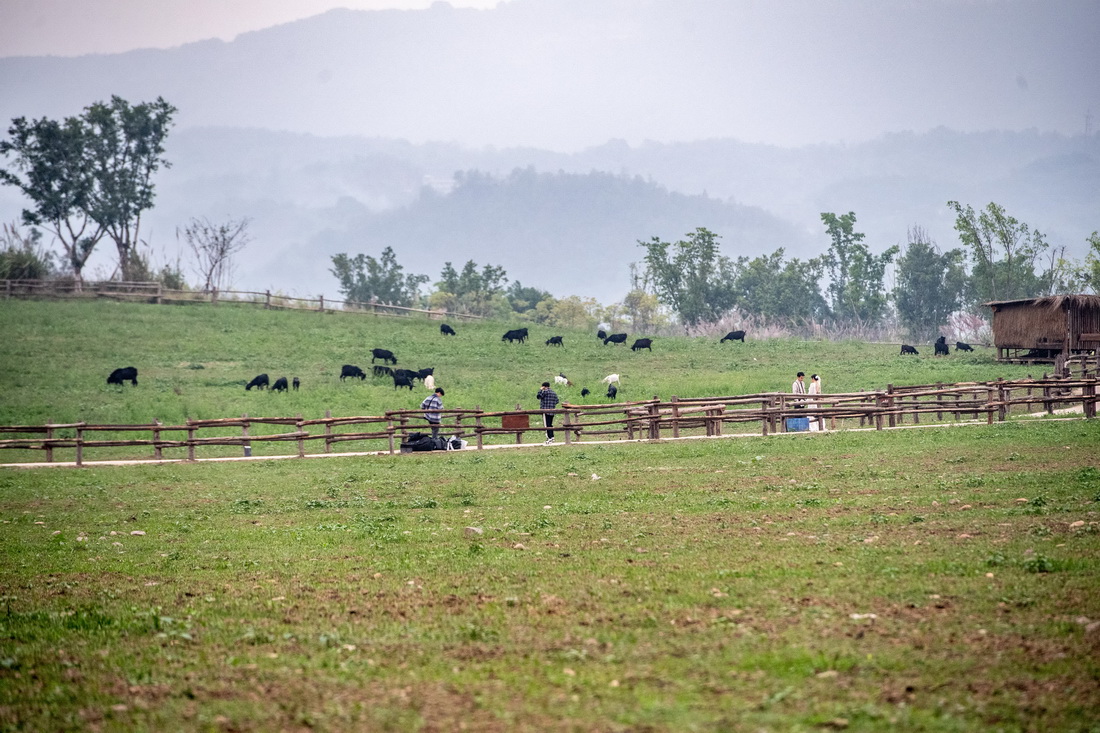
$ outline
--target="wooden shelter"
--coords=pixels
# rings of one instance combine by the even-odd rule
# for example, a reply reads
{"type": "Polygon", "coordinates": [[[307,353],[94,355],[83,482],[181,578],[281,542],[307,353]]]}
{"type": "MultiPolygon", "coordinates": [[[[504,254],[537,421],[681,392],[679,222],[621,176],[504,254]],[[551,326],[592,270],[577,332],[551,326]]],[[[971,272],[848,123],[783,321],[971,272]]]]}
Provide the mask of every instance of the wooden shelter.
{"type": "Polygon", "coordinates": [[[1066,358],[1075,354],[1086,354],[1100,349],[1100,295],[1071,294],[985,303],[993,311],[992,326],[994,344],[998,352],[998,360],[1005,361],[1052,362],[1061,357],[1066,358]]]}

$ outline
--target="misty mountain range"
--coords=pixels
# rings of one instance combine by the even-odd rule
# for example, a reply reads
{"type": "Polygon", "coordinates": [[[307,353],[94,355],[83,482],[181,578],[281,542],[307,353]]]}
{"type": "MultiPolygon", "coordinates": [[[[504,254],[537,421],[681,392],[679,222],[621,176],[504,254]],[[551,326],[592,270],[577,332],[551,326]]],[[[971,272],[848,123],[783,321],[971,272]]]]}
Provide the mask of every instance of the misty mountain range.
{"type": "MultiPolygon", "coordinates": [[[[628,289],[628,264],[642,259],[637,240],[676,239],[702,225],[720,234],[727,256],[757,256],[783,246],[789,256],[812,257],[828,247],[819,213],[853,211],[873,250],[904,242],[910,225],[922,225],[943,248],[958,246],[946,200],[955,199],[979,208],[994,200],[1080,258],[1087,235],[1100,227],[1100,140],[1085,120],[1088,99],[1097,99],[1096,46],[1090,38],[1091,3],[1066,1],[1051,10],[1034,3],[900,2],[793,0],[765,3],[706,0],[515,0],[490,11],[458,10],[441,3],[426,11],[339,11],[222,41],[104,56],[0,59],[0,118],[75,115],[89,103],[118,94],[133,102],[163,97],[180,109],[166,148],[173,167],[158,173],[156,208],[145,216],[143,233],[162,262],[180,255],[175,232],[193,216],[251,218],[254,242],[237,262],[237,287],[335,296],[329,257],[336,252],[372,254],[392,245],[405,269],[437,278],[444,261],[500,265],[525,285],[612,302],[628,289]],[[747,139],[803,140],[814,137],[845,142],[777,146],[747,139]],[[1033,40],[1057,32],[1057,54],[1033,40]]],[[[0,221],[14,221],[24,203],[15,190],[0,187],[0,221]]]]}

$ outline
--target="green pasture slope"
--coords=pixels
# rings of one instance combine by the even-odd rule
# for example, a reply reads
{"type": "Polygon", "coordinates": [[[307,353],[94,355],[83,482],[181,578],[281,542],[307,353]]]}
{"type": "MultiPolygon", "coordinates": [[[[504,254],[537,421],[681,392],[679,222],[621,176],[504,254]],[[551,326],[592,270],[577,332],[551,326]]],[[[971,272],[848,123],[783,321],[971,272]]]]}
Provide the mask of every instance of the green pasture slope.
{"type": "MultiPolygon", "coordinates": [[[[1100,422],[1044,420],[977,426],[633,444],[607,444],[251,463],[0,470],[0,730],[85,731],[242,730],[721,731],[730,730],[1095,730],[1100,716],[1100,422]]],[[[535,343],[508,348],[498,342],[507,323],[465,326],[443,347],[436,323],[215,308],[10,302],[0,304],[3,423],[77,419],[120,421],[319,411],[364,415],[402,404],[381,384],[339,384],[338,368],[374,346],[393,347],[405,365],[435,365],[453,400],[493,407],[532,401],[531,384],[561,370],[579,383],[618,370],[627,390],[690,396],[783,388],[795,368],[825,373],[829,390],[1021,375],[983,355],[902,360],[887,346],[751,341],[745,345],[659,338],[653,355],[604,350],[583,334],[565,333],[567,347],[552,357],[534,328],[535,343]],[[245,394],[242,383],[259,371],[283,374],[304,380],[299,395],[245,394]],[[106,388],[106,371],[130,363],[142,370],[138,388],[106,388]]]]}

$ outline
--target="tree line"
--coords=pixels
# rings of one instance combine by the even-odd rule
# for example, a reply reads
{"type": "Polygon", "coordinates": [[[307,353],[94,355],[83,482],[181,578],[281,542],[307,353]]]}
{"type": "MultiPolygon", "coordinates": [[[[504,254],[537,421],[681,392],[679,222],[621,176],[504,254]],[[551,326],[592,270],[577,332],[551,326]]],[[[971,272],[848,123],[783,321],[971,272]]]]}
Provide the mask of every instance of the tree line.
{"type": "Polygon", "coordinates": [[[645,253],[640,263],[631,264],[631,289],[622,302],[607,306],[573,297],[558,300],[549,293],[508,281],[504,268],[467,261],[460,272],[447,261],[432,289],[420,292],[430,277],[405,273],[392,248],[386,247],[380,259],[365,255],[335,254],[331,271],[347,300],[424,307],[487,316],[521,315],[533,321],[562,326],[631,321],[636,331],[658,328],[677,321],[688,328],[717,322],[731,313],[756,318],[760,322],[793,326],[816,323],[864,326],[898,325],[916,341],[934,337],[952,314],[964,309],[984,315],[981,303],[1087,290],[1100,291],[1100,234],[1095,232],[1087,239],[1091,249],[1082,262],[1067,261],[1064,250],[1048,246],[1041,232],[1014,218],[995,202],[980,211],[951,201],[962,247],[942,251],[920,225],[909,228],[907,244],[873,253],[856,227],[856,214],[824,212],[820,217],[830,244],[822,255],[809,259],[787,258],[782,248],[761,256],[732,259],[722,254],[718,235],[702,226],[674,243],[655,238],[637,243],[645,253]],[[887,287],[886,274],[894,266],[894,287],[887,287]]]}

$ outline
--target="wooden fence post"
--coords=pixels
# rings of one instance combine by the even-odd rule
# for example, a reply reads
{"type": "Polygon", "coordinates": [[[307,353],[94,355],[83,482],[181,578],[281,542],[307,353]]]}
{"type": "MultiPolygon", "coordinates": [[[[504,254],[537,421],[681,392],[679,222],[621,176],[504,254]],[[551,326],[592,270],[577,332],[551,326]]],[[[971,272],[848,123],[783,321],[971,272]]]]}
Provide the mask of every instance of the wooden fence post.
{"type": "MultiPolygon", "coordinates": [[[[305,458],[304,442],[304,438],[299,434],[297,440],[298,458],[305,458]]],[[[304,427],[303,425],[302,416],[300,413],[296,415],[297,420],[296,424],[296,431],[300,433],[303,432],[304,427]]]]}
{"type": "Polygon", "coordinates": [[[994,404],[996,392],[994,388],[986,386],[986,405],[985,410],[988,425],[992,425],[994,421],[993,414],[994,404]]]}
{"type": "Polygon", "coordinates": [[[76,443],[75,466],[82,466],[83,452],[83,428],[79,427],[76,430],[76,443]]]}
{"type": "Polygon", "coordinates": [[[188,449],[188,461],[195,461],[195,446],[194,442],[195,436],[195,429],[190,419],[188,419],[187,435],[188,449]]]}
{"type": "Polygon", "coordinates": [[[1082,390],[1083,396],[1083,408],[1084,416],[1088,419],[1096,418],[1096,406],[1097,402],[1096,395],[1096,386],[1095,382],[1090,382],[1084,386],[1082,390]]]}
{"type": "Polygon", "coordinates": [[[153,423],[154,426],[152,435],[154,444],[154,458],[160,461],[163,457],[162,447],[160,444],[160,432],[159,427],[161,423],[158,418],[154,418],[153,423]]]}
{"type": "Polygon", "coordinates": [[[483,449],[483,435],[482,431],[483,429],[482,412],[479,404],[474,407],[476,411],[475,418],[475,428],[476,446],[478,450],[483,449]]]}
{"type": "MultiPolygon", "coordinates": [[[[650,440],[660,440],[660,423],[659,406],[656,402],[649,406],[648,410],[650,417],[648,429],[648,436],[650,440]]],[[[658,400],[660,396],[654,395],[654,399],[658,400]]]]}
{"type": "MultiPolygon", "coordinates": [[[[673,395],[670,399],[671,406],[673,438],[680,438],[680,429],[679,418],[680,416],[677,396],[673,395]]],[[[709,436],[709,429],[707,433],[709,436]]]]}
{"type": "Polygon", "coordinates": [[[271,309],[271,294],[269,289],[265,291],[265,300],[264,309],[271,309]]]}
{"type": "Polygon", "coordinates": [[[322,294],[319,298],[319,311],[323,313],[325,309],[324,302],[324,295],[322,294]]]}
{"type": "Polygon", "coordinates": [[[54,430],[52,426],[52,420],[47,420],[46,429],[46,449],[45,447],[46,460],[49,464],[53,462],[53,447],[51,442],[54,436],[54,430]]]}
{"type": "Polygon", "coordinates": [[[565,437],[564,443],[567,445],[571,444],[572,431],[571,429],[570,412],[567,410],[563,412],[563,422],[565,437]]]}
{"type": "Polygon", "coordinates": [[[331,423],[327,421],[331,419],[331,410],[325,410],[325,416],[326,422],[325,425],[325,430],[324,453],[331,453],[332,448],[331,445],[331,439],[333,432],[331,423]]]}
{"type": "Polygon", "coordinates": [[[387,418],[387,426],[389,449],[389,453],[392,455],[395,451],[395,427],[392,418],[387,418]]]}
{"type": "Polygon", "coordinates": [[[245,457],[251,457],[252,451],[251,442],[248,440],[249,436],[249,423],[247,420],[247,414],[242,414],[242,435],[245,440],[243,447],[243,453],[245,457]]]}
{"type": "MultiPolygon", "coordinates": [[[[890,409],[890,413],[888,417],[888,423],[891,428],[895,427],[897,423],[896,418],[893,412],[894,402],[893,391],[894,393],[894,388],[892,384],[888,384],[886,391],[887,395],[885,405],[890,409]]],[[[877,429],[882,429],[881,420],[877,421],[877,429]]],[[[900,418],[902,416],[896,416],[900,418]]]]}
{"type": "Polygon", "coordinates": [[[1007,394],[1005,384],[1004,386],[1002,378],[998,378],[998,384],[997,388],[999,405],[998,406],[998,421],[1005,422],[1008,412],[1008,405],[1006,405],[1007,394]]]}

